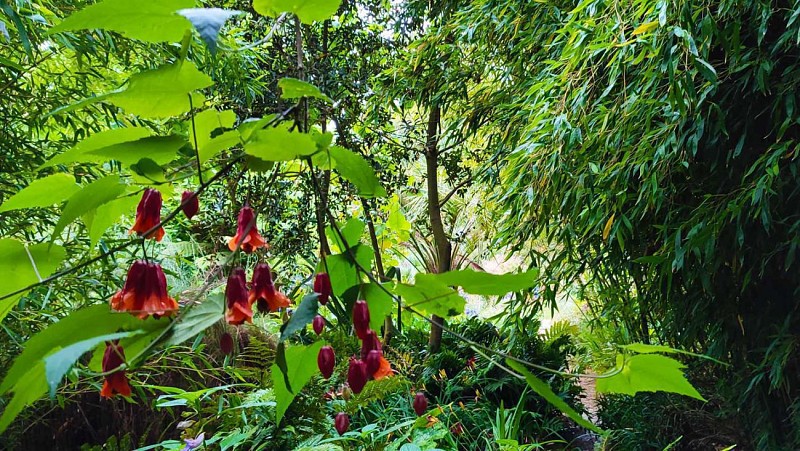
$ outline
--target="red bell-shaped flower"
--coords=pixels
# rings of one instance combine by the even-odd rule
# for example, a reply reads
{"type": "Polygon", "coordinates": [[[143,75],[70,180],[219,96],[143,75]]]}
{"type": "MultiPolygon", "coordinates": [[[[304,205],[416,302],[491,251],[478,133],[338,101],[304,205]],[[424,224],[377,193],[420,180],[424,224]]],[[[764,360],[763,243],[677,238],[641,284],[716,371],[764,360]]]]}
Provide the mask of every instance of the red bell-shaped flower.
{"type": "Polygon", "coordinates": [[[197,195],[192,191],[186,191],[183,192],[181,200],[181,209],[188,219],[190,219],[198,213],[199,209],[199,200],[197,195]]]}
{"type": "Polygon", "coordinates": [[[321,348],[318,354],[317,362],[321,373],[325,379],[329,379],[333,373],[335,365],[335,355],[334,351],[332,347],[326,345],[321,348]]]}
{"type": "Polygon", "coordinates": [[[317,273],[314,280],[313,289],[319,295],[318,300],[321,305],[326,305],[332,293],[332,288],[330,278],[327,273],[323,272],[324,273],[317,273]]]}
{"type": "Polygon", "coordinates": [[[289,308],[290,302],[286,296],[276,289],[274,285],[270,268],[268,264],[263,263],[257,265],[254,270],[251,287],[249,294],[249,302],[252,306],[255,302],[261,312],[274,312],[281,308],[289,308]]]}
{"type": "MultiPolygon", "coordinates": [[[[138,204],[135,222],[129,233],[137,232],[140,237],[161,223],[161,214],[162,200],[161,193],[157,190],[148,188],[144,192],[142,198],[138,204]]],[[[153,238],[157,241],[161,241],[165,233],[163,227],[157,227],[159,228],[149,234],[144,238],[153,238]]]]}
{"type": "Polygon", "coordinates": [[[150,315],[168,316],[178,309],[178,303],[168,295],[165,276],[160,265],[143,261],[135,261],[129,270],[124,287],[111,298],[111,307],[118,311],[126,311],[142,319],[150,315]]]}
{"type": "Polygon", "coordinates": [[[362,340],[361,357],[362,359],[366,359],[367,356],[370,351],[375,350],[382,351],[380,340],[377,335],[372,329],[368,329],[364,335],[362,340]]]}
{"type": "Polygon", "coordinates": [[[245,322],[251,322],[253,314],[246,285],[246,275],[242,268],[237,267],[232,270],[227,281],[225,296],[226,296],[226,313],[225,317],[227,322],[232,325],[239,325],[245,322]]]}
{"type": "MultiPolygon", "coordinates": [[[[131,395],[131,389],[129,385],[125,370],[119,370],[106,375],[100,394],[103,398],[110,398],[118,394],[127,397],[131,395]]],[[[106,342],[106,347],[102,361],[102,370],[104,373],[112,371],[116,369],[125,362],[125,357],[123,347],[118,344],[119,340],[112,342],[106,342]]]]}
{"type": "Polygon", "coordinates": [[[350,422],[349,416],[344,412],[339,412],[335,418],[335,427],[339,435],[343,435],[349,428],[350,422]]]}
{"type": "Polygon", "coordinates": [[[229,355],[233,353],[234,346],[234,342],[231,334],[226,332],[220,338],[220,349],[223,354],[229,355]]]}
{"type": "Polygon", "coordinates": [[[325,323],[324,319],[321,315],[317,315],[313,318],[312,322],[312,326],[314,331],[317,335],[319,335],[323,332],[325,323]]]}
{"type": "Polygon", "coordinates": [[[370,316],[368,306],[366,302],[362,300],[355,301],[353,308],[353,326],[359,339],[364,339],[369,328],[370,316]]]}
{"type": "Polygon", "coordinates": [[[235,251],[238,247],[246,253],[251,253],[255,250],[262,247],[267,247],[266,241],[260,236],[256,225],[255,214],[249,206],[242,207],[238,216],[237,230],[236,235],[229,240],[228,246],[231,251],[235,251]]]}
{"type": "Polygon", "coordinates": [[[370,350],[364,360],[366,364],[367,372],[368,376],[372,377],[372,375],[376,373],[380,367],[382,355],[382,352],[378,350],[370,350]]]}
{"type": "Polygon", "coordinates": [[[414,410],[417,416],[421,416],[427,411],[428,407],[428,401],[426,397],[423,393],[419,392],[416,394],[412,404],[414,410]]]}
{"type": "Polygon", "coordinates": [[[368,381],[368,377],[366,363],[359,359],[351,358],[349,364],[347,381],[354,394],[357,394],[361,392],[368,381]]]}

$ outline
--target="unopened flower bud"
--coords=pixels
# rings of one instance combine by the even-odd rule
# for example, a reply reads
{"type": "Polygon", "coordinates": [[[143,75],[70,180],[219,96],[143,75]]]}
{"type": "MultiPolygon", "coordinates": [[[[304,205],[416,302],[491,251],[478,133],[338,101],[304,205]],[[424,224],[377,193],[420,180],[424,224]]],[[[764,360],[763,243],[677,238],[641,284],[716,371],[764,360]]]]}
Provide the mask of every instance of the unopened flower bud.
{"type": "Polygon", "coordinates": [[[359,300],[355,302],[353,309],[353,326],[359,339],[364,339],[369,328],[370,318],[369,310],[366,301],[359,300]]]}
{"type": "Polygon", "coordinates": [[[415,396],[412,404],[414,410],[418,416],[422,415],[427,411],[428,407],[428,401],[426,397],[422,392],[418,392],[415,396]]]}
{"type": "Polygon", "coordinates": [[[183,192],[181,200],[181,209],[188,219],[190,219],[198,213],[199,209],[199,200],[197,195],[193,192],[188,190],[183,192]]]}
{"type": "Polygon", "coordinates": [[[314,282],[313,287],[314,292],[318,293],[318,300],[321,305],[326,305],[332,292],[332,288],[330,278],[328,273],[323,272],[316,274],[314,282]]]}
{"type": "Polygon", "coordinates": [[[380,367],[382,354],[381,350],[370,350],[365,359],[366,367],[368,376],[372,377],[380,367]]]}
{"type": "Polygon", "coordinates": [[[354,394],[359,394],[365,386],[368,380],[367,369],[366,364],[363,360],[351,358],[349,364],[347,381],[354,394]]]}
{"type": "Polygon", "coordinates": [[[319,335],[323,332],[325,323],[324,319],[321,315],[317,315],[313,318],[312,322],[312,326],[314,331],[317,335],[319,335]]]}
{"type": "Polygon", "coordinates": [[[350,422],[349,416],[344,412],[339,412],[335,418],[335,427],[339,435],[343,435],[349,428],[350,422]]]}
{"type": "Polygon", "coordinates": [[[334,371],[335,363],[335,354],[333,348],[330,346],[323,346],[320,350],[318,354],[318,366],[322,374],[325,379],[329,379],[334,371]]]}

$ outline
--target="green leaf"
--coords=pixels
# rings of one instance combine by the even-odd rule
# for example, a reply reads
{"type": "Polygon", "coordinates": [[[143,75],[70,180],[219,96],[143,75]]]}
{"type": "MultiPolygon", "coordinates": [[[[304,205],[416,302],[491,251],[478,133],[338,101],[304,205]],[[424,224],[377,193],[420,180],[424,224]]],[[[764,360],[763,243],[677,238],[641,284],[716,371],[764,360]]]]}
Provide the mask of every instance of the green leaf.
{"type": "Polygon", "coordinates": [[[258,13],[266,16],[275,17],[284,12],[292,12],[305,24],[310,24],[316,21],[323,21],[329,18],[338,11],[341,0],[253,0],[253,7],[258,13]]]}
{"type": "Polygon", "coordinates": [[[84,139],[67,151],[55,156],[41,166],[40,169],[60,164],[88,161],[96,161],[92,159],[86,159],[85,153],[90,152],[118,144],[138,140],[145,137],[151,136],[153,132],[147,128],[137,127],[130,127],[128,128],[122,128],[106,130],[89,136],[84,139]]]}
{"type": "Polygon", "coordinates": [[[681,394],[706,401],[688,381],[682,371],[685,366],[680,362],[671,358],[657,354],[640,354],[624,359],[619,373],[613,376],[596,379],[596,390],[600,393],[615,393],[633,395],[639,392],[649,392],[662,391],[681,394]]]}
{"type": "MultiPolygon", "coordinates": [[[[24,288],[39,281],[51,275],[66,258],[66,252],[63,247],[56,245],[51,246],[46,243],[35,244],[27,247],[27,252],[25,246],[22,242],[9,238],[0,238],[0,274],[4,274],[0,279],[0,297],[24,288]]],[[[24,294],[24,292],[0,301],[0,320],[1,322],[24,294]]]]}
{"type": "Polygon", "coordinates": [[[167,183],[163,168],[156,162],[149,158],[143,158],[131,165],[131,170],[137,175],[144,178],[147,182],[145,183],[167,183]]]}
{"type": "Polygon", "coordinates": [[[448,286],[457,286],[462,287],[465,292],[472,294],[488,296],[504,295],[510,292],[517,292],[530,288],[536,284],[536,279],[539,273],[538,269],[533,269],[526,272],[514,274],[504,274],[498,275],[485,272],[466,269],[437,274],[425,274],[424,277],[433,279],[442,284],[448,286]]]}
{"type": "Polygon", "coordinates": [[[549,385],[532,374],[520,363],[510,359],[506,359],[506,364],[511,368],[524,376],[528,386],[541,396],[548,402],[581,426],[585,428],[604,435],[604,431],[583,417],[556,394],[553,392],[549,385]]]}
{"type": "Polygon", "coordinates": [[[286,126],[272,127],[255,131],[246,143],[244,147],[246,153],[265,161],[289,161],[302,156],[308,156],[314,153],[317,149],[315,141],[307,133],[294,132],[290,132],[286,126]]]}
{"type": "Polygon", "coordinates": [[[336,169],[340,175],[355,185],[358,190],[359,194],[365,197],[385,197],[387,194],[385,190],[381,185],[372,167],[363,157],[340,146],[331,146],[329,150],[331,158],[335,161],[336,169]]]}
{"type": "Polygon", "coordinates": [[[45,359],[53,350],[99,336],[115,333],[120,331],[141,329],[143,322],[132,315],[114,312],[105,304],[89,306],[73,312],[68,316],[50,325],[27,341],[22,352],[16,359],[0,385],[0,393],[14,392],[14,396],[0,418],[0,433],[4,431],[18,413],[27,405],[32,403],[46,394],[48,385],[45,375],[45,359]]]}
{"type": "Polygon", "coordinates": [[[366,270],[370,270],[372,261],[374,257],[372,250],[368,247],[363,245],[358,245],[353,247],[348,251],[343,253],[329,256],[325,259],[332,286],[333,292],[337,297],[341,297],[348,289],[361,283],[361,279],[359,271],[355,262],[366,270]],[[351,255],[351,252],[355,257],[355,261],[351,255]]]}
{"type": "Polygon", "coordinates": [[[102,205],[82,216],[82,220],[86,226],[90,241],[90,246],[93,247],[97,244],[104,233],[124,215],[133,214],[140,199],[134,196],[123,196],[102,205]]]}
{"type": "Polygon", "coordinates": [[[305,296],[304,297],[299,305],[294,311],[288,322],[281,328],[281,332],[280,341],[284,341],[296,332],[304,328],[307,324],[311,323],[313,319],[317,314],[319,305],[317,300],[318,298],[318,293],[312,293],[305,296]]]}
{"type": "Polygon", "coordinates": [[[394,292],[401,296],[407,306],[427,314],[433,314],[445,318],[459,315],[464,313],[466,302],[455,290],[439,282],[429,274],[416,274],[414,285],[402,283],[395,284],[394,292]]]}
{"type": "Polygon", "coordinates": [[[394,299],[386,290],[391,290],[392,284],[388,283],[382,284],[385,290],[375,283],[371,283],[362,285],[361,290],[364,299],[368,305],[370,313],[370,328],[378,332],[383,325],[385,317],[391,314],[394,306],[394,299]]]}
{"type": "Polygon", "coordinates": [[[181,40],[186,31],[190,30],[191,25],[189,21],[176,13],[179,9],[190,8],[195,5],[193,0],[150,0],[142,1],[120,0],[106,0],[84,8],[69,16],[59,24],[49,30],[48,34],[70,31],[93,29],[100,29],[118,32],[129,38],[150,42],[177,42],[181,40]]]}
{"type": "Polygon", "coordinates": [[[52,239],[58,238],[65,227],[79,217],[114,199],[126,190],[126,186],[118,175],[110,175],[95,181],[85,186],[69,198],[55,227],[52,235],[52,239]]]}
{"type": "Polygon", "coordinates": [[[706,61],[698,57],[694,57],[693,62],[695,67],[701,74],[705,79],[714,84],[717,80],[717,75],[716,71],[713,66],[706,61]]]}
{"type": "Polygon", "coordinates": [[[705,355],[677,349],[666,346],[640,343],[634,343],[620,346],[622,348],[629,351],[643,354],[650,353],[677,353],[705,359],[724,365],[728,365],[726,363],[705,355]]]}
{"type": "Polygon", "coordinates": [[[168,163],[176,158],[179,149],[188,144],[183,137],[176,135],[163,137],[159,136],[146,137],[135,141],[120,143],[87,152],[83,155],[100,157],[100,161],[111,160],[115,160],[129,165],[137,163],[141,160],[146,158],[151,160],[158,165],[162,165],[168,163]]]}
{"type": "Polygon", "coordinates": [[[324,342],[320,340],[307,346],[294,345],[285,349],[286,375],[291,384],[292,392],[287,386],[280,368],[277,363],[271,366],[271,375],[276,403],[276,424],[279,425],[285,412],[298,392],[303,388],[318,370],[317,363],[317,356],[324,342]]]}
{"type": "Polygon", "coordinates": [[[295,99],[305,97],[309,97],[316,98],[331,102],[331,99],[320,91],[316,86],[301,80],[294,78],[286,77],[278,81],[278,86],[281,90],[281,98],[288,99],[295,99]]]}
{"type": "Polygon", "coordinates": [[[170,335],[165,344],[167,346],[174,345],[178,345],[194,337],[224,318],[224,297],[222,293],[216,293],[210,293],[202,303],[193,306],[174,325],[170,335]]]}
{"type": "Polygon", "coordinates": [[[216,153],[239,144],[241,140],[239,132],[235,130],[229,130],[212,137],[215,130],[232,128],[236,120],[236,116],[234,112],[230,110],[218,111],[214,109],[208,109],[196,114],[194,118],[194,128],[192,125],[192,120],[185,121],[189,129],[189,138],[193,141],[196,127],[197,146],[200,162],[203,163],[212,158],[216,153]]]}
{"type": "MultiPolygon", "coordinates": [[[[147,118],[164,118],[189,112],[190,107],[188,95],[194,91],[211,86],[213,82],[209,76],[199,71],[194,64],[188,61],[183,61],[136,74],[131,77],[125,90],[109,96],[107,100],[128,112],[147,118]]],[[[199,98],[193,105],[201,105],[203,100],[199,98]]]]}
{"type": "Polygon", "coordinates": [[[229,18],[243,13],[242,11],[234,10],[228,10],[217,8],[190,8],[177,11],[179,14],[187,18],[194,26],[200,35],[201,39],[205,42],[212,54],[216,54],[218,34],[224,24],[229,18]]]}
{"type": "Polygon", "coordinates": [[[45,376],[48,384],[51,399],[55,397],[57,388],[66,373],[82,355],[96,347],[100,343],[110,341],[143,333],[144,331],[138,330],[133,331],[122,332],[98,336],[69,345],[48,356],[44,359],[45,363],[45,376]]]}
{"type": "Polygon", "coordinates": [[[0,205],[0,212],[10,211],[12,210],[37,207],[49,207],[56,203],[60,203],[79,190],[80,186],[76,184],[74,177],[70,175],[62,173],[58,173],[34,181],[29,185],[15,194],[0,205]]]}
{"type": "Polygon", "coordinates": [[[356,217],[351,217],[344,225],[338,224],[337,225],[342,236],[331,226],[326,226],[326,235],[333,246],[334,244],[340,251],[360,244],[360,239],[363,235],[365,228],[365,223],[356,217]]]}

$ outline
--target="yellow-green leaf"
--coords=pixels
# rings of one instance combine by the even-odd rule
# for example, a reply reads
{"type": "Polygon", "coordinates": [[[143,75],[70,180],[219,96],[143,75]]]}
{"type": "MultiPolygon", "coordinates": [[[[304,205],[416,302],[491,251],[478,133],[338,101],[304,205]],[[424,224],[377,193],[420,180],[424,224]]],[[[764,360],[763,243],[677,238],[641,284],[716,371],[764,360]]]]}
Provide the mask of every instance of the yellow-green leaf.
{"type": "Polygon", "coordinates": [[[10,210],[38,207],[48,207],[65,200],[80,189],[73,176],[62,173],[58,173],[34,181],[25,188],[21,190],[0,205],[0,212],[11,211],[10,210]]]}

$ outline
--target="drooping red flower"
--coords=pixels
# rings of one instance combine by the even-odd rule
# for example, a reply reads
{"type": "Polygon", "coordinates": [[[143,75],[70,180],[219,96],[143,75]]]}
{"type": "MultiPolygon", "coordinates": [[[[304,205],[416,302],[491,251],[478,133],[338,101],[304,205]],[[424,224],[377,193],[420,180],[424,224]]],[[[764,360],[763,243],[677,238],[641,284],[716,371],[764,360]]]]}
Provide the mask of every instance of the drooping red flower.
{"type": "MultiPolygon", "coordinates": [[[[117,394],[127,397],[131,395],[131,389],[129,385],[125,370],[119,370],[106,375],[100,394],[103,398],[111,398],[117,394]]],[[[112,371],[116,369],[125,362],[125,359],[123,347],[119,345],[119,339],[112,342],[106,342],[106,347],[102,361],[102,369],[103,373],[112,371]]]]}
{"type": "Polygon", "coordinates": [[[316,274],[314,282],[313,287],[314,292],[318,293],[318,300],[321,305],[326,305],[332,292],[332,288],[330,278],[328,273],[323,272],[316,274]]]}
{"type": "Polygon", "coordinates": [[[290,302],[286,296],[276,289],[274,285],[270,268],[268,264],[263,263],[257,265],[254,270],[251,287],[249,294],[249,302],[251,306],[256,302],[260,312],[266,312],[264,311],[274,312],[281,308],[289,308],[290,302]]]}
{"type": "Polygon", "coordinates": [[[313,318],[312,323],[312,325],[313,329],[317,335],[319,335],[323,332],[325,323],[324,319],[321,315],[317,315],[313,318]]]}
{"type": "Polygon", "coordinates": [[[370,316],[368,306],[366,302],[362,300],[357,300],[353,307],[353,326],[359,339],[364,339],[369,328],[370,316]]]}
{"type": "Polygon", "coordinates": [[[382,349],[380,340],[377,335],[372,329],[368,329],[364,335],[362,339],[361,358],[365,359],[370,351],[375,350],[381,351],[382,349]]]}
{"type": "Polygon", "coordinates": [[[333,373],[335,365],[335,354],[333,348],[327,345],[321,348],[318,354],[318,367],[321,373],[325,379],[329,379],[333,373]]]}
{"type": "Polygon", "coordinates": [[[382,352],[378,350],[370,350],[364,360],[366,364],[367,372],[368,376],[372,377],[376,373],[380,367],[382,355],[382,352]]]}
{"type": "Polygon", "coordinates": [[[135,261],[129,270],[124,287],[111,298],[111,307],[118,311],[126,311],[142,319],[146,319],[149,315],[168,316],[179,309],[176,301],[168,295],[165,275],[160,265],[143,261],[135,261]]]}
{"type": "Polygon", "coordinates": [[[340,436],[342,435],[349,429],[350,421],[348,414],[344,412],[339,412],[335,418],[335,427],[340,436]]]}
{"type": "Polygon", "coordinates": [[[416,394],[412,404],[414,410],[417,416],[421,416],[427,411],[428,405],[428,401],[426,397],[421,391],[416,394]]]}
{"type": "Polygon", "coordinates": [[[181,209],[188,219],[190,219],[198,213],[199,209],[199,200],[197,195],[192,191],[186,191],[183,192],[181,200],[181,209]]]}
{"type": "Polygon", "coordinates": [[[347,381],[354,394],[358,394],[362,391],[368,380],[367,370],[365,362],[359,359],[351,358],[349,362],[348,374],[347,381]]]}
{"type": "Polygon", "coordinates": [[[265,240],[260,236],[256,225],[255,214],[250,206],[245,206],[241,208],[238,217],[238,222],[236,235],[229,240],[228,246],[231,251],[235,251],[239,247],[244,253],[250,253],[259,248],[268,246],[265,240]]]}
{"type": "Polygon", "coordinates": [[[226,332],[221,336],[220,341],[220,349],[223,354],[229,355],[233,353],[234,346],[234,342],[232,336],[226,332]]]}
{"type": "Polygon", "coordinates": [[[225,317],[227,322],[232,325],[239,325],[245,322],[251,322],[253,314],[246,285],[246,276],[243,268],[237,267],[232,270],[227,281],[225,296],[226,296],[226,313],[225,317]]]}
{"type": "MultiPolygon", "coordinates": [[[[161,193],[157,190],[148,188],[144,192],[142,198],[138,204],[135,222],[129,233],[137,232],[140,237],[156,226],[161,222],[161,214],[162,200],[161,193]]],[[[161,241],[165,233],[162,226],[144,238],[153,238],[157,241],[161,241]]]]}

